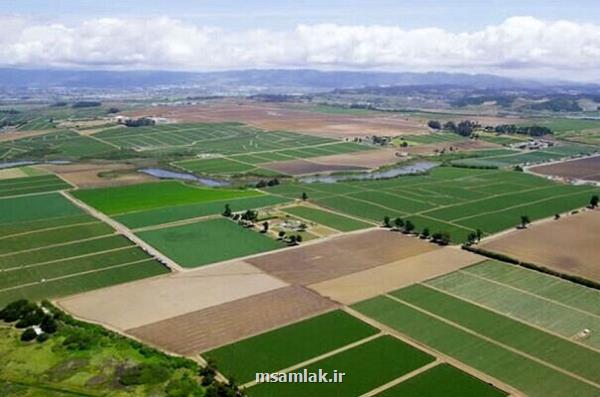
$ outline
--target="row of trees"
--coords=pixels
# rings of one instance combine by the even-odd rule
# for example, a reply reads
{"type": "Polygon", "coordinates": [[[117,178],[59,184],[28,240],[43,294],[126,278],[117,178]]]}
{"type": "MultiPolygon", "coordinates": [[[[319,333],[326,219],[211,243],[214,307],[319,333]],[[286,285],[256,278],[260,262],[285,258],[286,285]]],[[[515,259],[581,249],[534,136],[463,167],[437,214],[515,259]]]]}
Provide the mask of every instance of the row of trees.
{"type": "MultiPolygon", "coordinates": [[[[506,134],[518,134],[538,137],[553,134],[552,130],[546,127],[534,125],[532,126],[523,126],[512,124],[501,124],[503,125],[491,126],[485,126],[484,131],[506,134]]],[[[429,128],[439,131],[443,130],[444,131],[455,133],[462,136],[469,137],[473,134],[474,131],[482,128],[482,126],[477,122],[469,120],[464,120],[457,123],[450,121],[443,124],[437,120],[430,120],[428,123],[429,128]]]]}
{"type": "MultiPolygon", "coordinates": [[[[385,216],[383,220],[383,226],[392,230],[401,231],[407,234],[411,234],[415,233],[416,227],[412,221],[408,220],[404,220],[398,217],[392,220],[389,216],[385,216]]],[[[451,235],[447,232],[436,232],[432,234],[429,228],[425,227],[420,233],[416,233],[420,238],[425,239],[429,239],[433,242],[442,245],[448,245],[451,241],[451,235]]]]}

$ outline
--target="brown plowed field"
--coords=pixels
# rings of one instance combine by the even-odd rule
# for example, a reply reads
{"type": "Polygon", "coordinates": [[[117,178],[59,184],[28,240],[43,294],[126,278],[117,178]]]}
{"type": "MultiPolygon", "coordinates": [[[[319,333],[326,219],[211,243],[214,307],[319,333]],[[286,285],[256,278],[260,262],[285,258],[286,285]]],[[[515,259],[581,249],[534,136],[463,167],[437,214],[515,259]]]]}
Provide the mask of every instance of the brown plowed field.
{"type": "Polygon", "coordinates": [[[538,174],[553,176],[570,179],[578,179],[594,181],[600,181],[600,156],[596,156],[587,158],[569,161],[535,167],[531,167],[530,170],[538,174]]]}
{"type": "Polygon", "coordinates": [[[189,106],[165,107],[155,107],[126,113],[133,117],[149,116],[164,117],[182,122],[225,122],[238,121],[267,130],[285,130],[322,136],[343,137],[363,136],[376,134],[381,135],[400,135],[406,133],[427,133],[426,121],[410,118],[400,115],[376,115],[328,114],[304,109],[300,106],[294,107],[268,103],[223,101],[223,102],[189,106]]]}
{"type": "Polygon", "coordinates": [[[559,220],[553,220],[534,225],[525,230],[517,230],[482,244],[482,248],[501,253],[520,260],[540,265],[562,272],[580,276],[600,282],[600,246],[599,242],[600,230],[600,210],[594,210],[564,217],[559,220]]]}
{"type": "Polygon", "coordinates": [[[164,276],[102,289],[58,300],[59,305],[79,317],[108,325],[121,330],[137,327],[193,312],[260,293],[284,287],[286,284],[264,273],[258,269],[244,262],[239,261],[220,266],[211,266],[188,272],[174,273],[164,276]]]}
{"type": "Polygon", "coordinates": [[[292,284],[306,285],[316,283],[403,259],[440,248],[422,240],[386,230],[372,230],[367,232],[353,234],[332,238],[323,242],[305,245],[296,249],[292,249],[252,258],[246,260],[264,271],[292,284]]]}
{"type": "Polygon", "coordinates": [[[133,184],[152,181],[157,181],[157,179],[142,173],[136,172],[135,166],[126,164],[110,163],[103,163],[101,164],[65,164],[61,165],[53,164],[48,164],[40,165],[39,167],[53,172],[57,174],[68,182],[81,188],[103,187],[133,184]],[[101,173],[114,173],[109,177],[102,177],[98,175],[101,173]]]}
{"type": "Polygon", "coordinates": [[[486,259],[482,257],[460,249],[446,247],[441,249],[425,253],[369,269],[308,286],[324,296],[348,305],[367,299],[416,283],[454,271],[486,259]]]}
{"type": "Polygon", "coordinates": [[[278,289],[194,312],[126,331],[130,334],[153,345],[175,353],[186,355],[192,355],[260,333],[330,310],[334,309],[337,305],[313,292],[298,286],[291,286],[278,289]]]}
{"type": "Polygon", "coordinates": [[[305,160],[297,159],[299,160],[279,161],[261,164],[261,168],[266,168],[290,175],[297,175],[321,173],[325,173],[339,171],[367,170],[367,168],[357,166],[333,164],[327,165],[305,160]]]}
{"type": "MultiPolygon", "coordinates": [[[[357,168],[362,168],[373,169],[388,164],[407,160],[406,159],[395,154],[404,150],[384,149],[380,149],[378,150],[369,150],[344,154],[340,154],[316,157],[310,159],[310,161],[316,163],[327,166],[334,166],[338,165],[349,166],[357,168]]],[[[290,163],[294,161],[289,161],[290,163]]]]}

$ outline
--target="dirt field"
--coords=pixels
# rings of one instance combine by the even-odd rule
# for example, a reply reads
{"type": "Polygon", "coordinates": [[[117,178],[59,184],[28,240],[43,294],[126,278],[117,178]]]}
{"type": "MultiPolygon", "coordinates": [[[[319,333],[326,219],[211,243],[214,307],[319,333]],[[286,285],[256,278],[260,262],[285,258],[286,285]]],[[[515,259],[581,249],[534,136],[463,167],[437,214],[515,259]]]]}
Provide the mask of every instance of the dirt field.
{"type": "Polygon", "coordinates": [[[564,217],[559,220],[544,222],[538,225],[532,225],[526,230],[518,230],[488,241],[480,246],[485,249],[505,254],[523,261],[535,263],[558,271],[577,275],[600,282],[600,245],[597,238],[600,234],[600,210],[594,210],[564,217]]]}
{"type": "Polygon", "coordinates": [[[26,177],[28,176],[22,169],[18,168],[11,168],[7,169],[0,169],[0,180],[7,179],[26,177]]]}
{"type": "Polygon", "coordinates": [[[322,164],[311,161],[303,160],[291,160],[287,161],[278,161],[269,163],[261,164],[261,167],[271,169],[285,174],[297,176],[297,175],[321,173],[340,171],[366,170],[368,168],[348,165],[330,164],[322,164]]]}
{"type": "Polygon", "coordinates": [[[59,300],[59,305],[78,317],[106,324],[118,329],[124,330],[137,327],[200,310],[267,291],[285,287],[286,284],[243,262],[238,262],[182,273],[175,273],[168,276],[111,287],[59,300]]]}
{"type": "Polygon", "coordinates": [[[212,122],[239,121],[267,130],[286,130],[322,136],[343,137],[363,136],[375,134],[386,135],[399,135],[405,133],[428,132],[425,121],[409,118],[398,114],[380,115],[327,114],[284,105],[250,102],[223,101],[223,102],[191,106],[167,107],[157,107],[130,112],[126,114],[134,117],[149,116],[164,117],[182,122],[212,122]]]}
{"type": "Polygon", "coordinates": [[[33,131],[14,131],[4,132],[0,133],[0,142],[4,142],[22,138],[38,136],[46,134],[53,130],[35,130],[33,131]]]}
{"type": "Polygon", "coordinates": [[[96,164],[76,164],[56,165],[50,164],[40,165],[39,167],[53,172],[69,182],[81,188],[102,187],[132,184],[145,182],[156,181],[156,179],[148,175],[136,172],[133,165],[113,163],[100,163],[96,164]],[[100,177],[99,173],[115,173],[109,177],[100,177]]]}
{"type": "Polygon", "coordinates": [[[298,286],[293,286],[274,290],[191,313],[138,328],[127,330],[130,334],[153,345],[172,352],[185,355],[193,355],[226,344],[321,313],[337,307],[332,301],[323,298],[313,292],[298,286]]]}
{"type": "Polygon", "coordinates": [[[293,284],[306,285],[316,283],[403,259],[439,248],[434,245],[421,240],[386,230],[371,230],[366,232],[336,237],[323,242],[303,246],[298,248],[252,258],[248,261],[266,272],[293,284]]]}
{"type": "Polygon", "coordinates": [[[537,174],[552,176],[555,176],[567,179],[577,179],[595,181],[600,182],[600,155],[588,158],[562,162],[548,165],[544,165],[536,167],[531,167],[529,170],[537,174]]]}
{"type": "Polygon", "coordinates": [[[400,153],[403,150],[389,149],[381,149],[379,150],[372,150],[343,154],[315,157],[310,159],[311,162],[329,166],[341,165],[359,168],[373,169],[388,164],[402,161],[407,159],[396,155],[396,153],[400,153]]]}
{"type": "Polygon", "coordinates": [[[447,142],[423,145],[415,146],[399,149],[400,150],[410,154],[428,154],[435,153],[436,149],[438,151],[444,150],[449,151],[450,147],[463,151],[470,150],[500,148],[503,146],[492,143],[479,140],[468,140],[470,141],[458,142],[447,142]]]}
{"type": "Polygon", "coordinates": [[[425,253],[334,279],[308,286],[323,296],[348,305],[416,283],[454,271],[486,259],[482,257],[460,249],[447,247],[433,251],[425,253]]]}

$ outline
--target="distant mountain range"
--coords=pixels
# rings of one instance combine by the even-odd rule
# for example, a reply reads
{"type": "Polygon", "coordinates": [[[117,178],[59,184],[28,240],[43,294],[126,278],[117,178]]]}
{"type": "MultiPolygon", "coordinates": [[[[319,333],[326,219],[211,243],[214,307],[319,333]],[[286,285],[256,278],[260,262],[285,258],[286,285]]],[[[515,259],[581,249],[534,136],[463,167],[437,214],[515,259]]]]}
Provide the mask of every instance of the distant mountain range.
{"type": "Polygon", "coordinates": [[[343,71],[291,70],[246,70],[215,72],[128,71],[85,71],[42,69],[20,69],[0,68],[0,88],[82,88],[109,89],[146,88],[170,86],[239,87],[255,87],[274,88],[279,87],[324,90],[385,86],[420,86],[437,85],[456,86],[480,89],[536,88],[546,86],[540,82],[517,80],[492,75],[436,72],[424,73],[363,72],[343,71]]]}

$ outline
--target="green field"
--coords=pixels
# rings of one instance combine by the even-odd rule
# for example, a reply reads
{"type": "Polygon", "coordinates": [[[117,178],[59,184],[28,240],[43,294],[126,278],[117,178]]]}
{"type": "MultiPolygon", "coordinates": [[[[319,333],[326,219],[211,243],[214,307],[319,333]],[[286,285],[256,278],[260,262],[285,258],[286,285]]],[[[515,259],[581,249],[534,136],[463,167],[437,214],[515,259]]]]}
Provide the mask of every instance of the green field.
{"type": "Polygon", "coordinates": [[[243,256],[269,251],[284,247],[283,243],[274,240],[259,233],[246,229],[230,220],[223,218],[218,218],[184,225],[146,231],[137,233],[140,237],[183,267],[195,267],[243,256]]]}
{"type": "Polygon", "coordinates": [[[581,343],[596,348],[600,348],[600,317],[598,313],[600,301],[600,293],[571,283],[567,284],[549,276],[531,276],[527,273],[522,275],[518,270],[510,276],[511,281],[515,276],[523,276],[521,280],[508,283],[501,281],[508,275],[499,266],[507,266],[511,272],[515,271],[512,266],[494,262],[487,262],[432,280],[427,284],[434,287],[488,308],[550,331],[567,338],[571,338],[586,328],[592,331],[588,337],[581,340],[581,343]],[[544,292],[540,292],[543,285],[547,287],[544,292]],[[525,288],[524,284],[532,284],[525,288]]]}
{"type": "Polygon", "coordinates": [[[289,214],[333,228],[344,232],[357,230],[371,227],[374,225],[344,216],[339,215],[328,211],[325,211],[314,208],[302,206],[285,208],[284,211],[289,214]]]}
{"type": "Polygon", "coordinates": [[[65,198],[55,193],[0,199],[0,205],[8,210],[0,213],[0,268],[2,275],[0,282],[0,307],[19,298],[35,300],[54,298],[151,276],[167,273],[168,269],[153,259],[122,236],[116,235],[112,228],[92,217],[84,214],[65,198]]]}
{"type": "MultiPolygon", "coordinates": [[[[472,367],[518,389],[530,397],[560,397],[575,395],[582,397],[598,396],[600,389],[592,385],[526,356],[521,352],[512,350],[475,334],[443,319],[417,308],[388,297],[380,296],[357,304],[353,306],[357,311],[382,323],[472,367]]],[[[546,347],[552,350],[552,345],[546,347]]]]}
{"type": "Polygon", "coordinates": [[[388,180],[352,181],[334,183],[286,184],[265,189],[268,193],[292,199],[300,198],[302,192],[306,192],[310,201],[323,207],[361,219],[379,222],[386,216],[393,218],[398,217],[410,220],[416,225],[415,231],[420,231],[426,227],[432,232],[449,232],[454,242],[464,242],[469,233],[479,229],[485,234],[491,234],[519,225],[521,215],[528,215],[532,221],[586,206],[592,195],[599,192],[598,188],[587,186],[576,186],[564,185],[521,172],[498,170],[470,169],[451,167],[439,167],[430,171],[428,175],[400,177],[388,180]]]}
{"type": "Polygon", "coordinates": [[[72,192],[75,197],[109,215],[123,214],[128,212],[149,210],[188,204],[204,203],[212,201],[234,199],[247,197],[260,196],[260,192],[249,190],[240,190],[205,188],[190,185],[175,181],[163,181],[163,182],[139,184],[127,186],[96,189],[79,190],[72,192]]]}
{"type": "Polygon", "coordinates": [[[49,192],[73,188],[72,186],[66,182],[52,174],[43,175],[0,180],[0,197],[6,197],[23,195],[28,194],[49,192]]]}
{"type": "Polygon", "coordinates": [[[268,396],[277,397],[284,396],[288,397],[325,396],[359,396],[433,361],[433,357],[390,336],[383,336],[376,339],[316,362],[306,367],[309,372],[314,372],[320,369],[331,374],[334,370],[347,373],[342,383],[261,383],[246,390],[251,397],[268,396]]]}
{"type": "Polygon", "coordinates": [[[242,384],[254,380],[256,372],[274,372],[281,370],[375,334],[377,330],[342,311],[334,311],[262,334],[204,353],[204,356],[214,360],[223,373],[234,378],[242,384]]]}
{"type": "Polygon", "coordinates": [[[265,194],[253,197],[225,200],[221,200],[169,207],[155,209],[147,211],[134,212],[115,216],[116,220],[133,229],[162,224],[193,218],[220,214],[224,211],[225,205],[229,205],[231,210],[235,212],[272,206],[289,201],[289,199],[265,194]]]}
{"type": "Polygon", "coordinates": [[[377,395],[379,397],[500,397],[508,394],[486,383],[447,364],[440,364],[429,370],[405,381],[377,395]]]}

